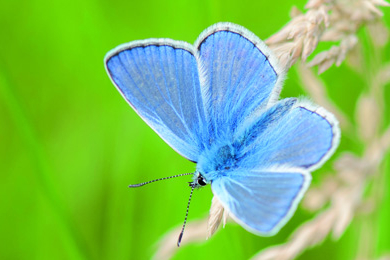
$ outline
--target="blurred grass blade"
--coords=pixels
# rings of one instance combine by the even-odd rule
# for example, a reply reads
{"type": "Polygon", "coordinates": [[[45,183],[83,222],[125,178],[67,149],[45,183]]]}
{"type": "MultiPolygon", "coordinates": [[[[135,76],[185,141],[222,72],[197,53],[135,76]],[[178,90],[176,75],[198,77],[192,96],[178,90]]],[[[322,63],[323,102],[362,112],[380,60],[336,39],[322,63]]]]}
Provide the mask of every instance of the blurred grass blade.
{"type": "Polygon", "coordinates": [[[54,174],[50,169],[48,160],[44,150],[35,132],[34,125],[31,123],[23,106],[18,99],[13,87],[7,79],[4,73],[5,69],[0,69],[0,99],[13,121],[14,127],[16,133],[24,144],[34,166],[31,170],[37,178],[37,182],[41,187],[39,188],[54,214],[59,228],[61,238],[73,259],[91,259],[84,241],[80,234],[77,230],[64,203],[62,202],[53,182],[50,176],[54,174]]]}

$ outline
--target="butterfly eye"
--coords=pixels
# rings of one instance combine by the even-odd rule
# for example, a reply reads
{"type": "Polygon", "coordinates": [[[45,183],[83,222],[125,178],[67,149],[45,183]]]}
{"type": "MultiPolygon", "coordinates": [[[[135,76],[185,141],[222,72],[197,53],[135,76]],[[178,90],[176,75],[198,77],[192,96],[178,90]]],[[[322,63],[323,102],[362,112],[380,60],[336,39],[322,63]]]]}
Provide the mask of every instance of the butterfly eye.
{"type": "Polygon", "coordinates": [[[199,175],[198,179],[197,180],[197,181],[200,186],[204,186],[208,184],[207,183],[205,179],[202,175],[199,175]]]}

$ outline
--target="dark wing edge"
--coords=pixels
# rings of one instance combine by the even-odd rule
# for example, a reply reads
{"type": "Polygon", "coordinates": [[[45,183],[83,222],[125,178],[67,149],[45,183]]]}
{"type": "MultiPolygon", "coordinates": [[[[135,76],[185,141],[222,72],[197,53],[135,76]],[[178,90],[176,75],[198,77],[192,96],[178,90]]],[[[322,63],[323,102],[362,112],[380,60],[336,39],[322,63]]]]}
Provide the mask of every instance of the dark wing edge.
{"type": "Polygon", "coordinates": [[[296,108],[302,108],[317,114],[318,115],[328,122],[331,127],[333,136],[332,135],[332,140],[330,148],[320,160],[307,169],[307,170],[311,172],[321,167],[335,152],[340,142],[341,136],[341,132],[338,121],[335,116],[324,108],[320,106],[314,104],[307,99],[301,99],[293,106],[296,108]]]}

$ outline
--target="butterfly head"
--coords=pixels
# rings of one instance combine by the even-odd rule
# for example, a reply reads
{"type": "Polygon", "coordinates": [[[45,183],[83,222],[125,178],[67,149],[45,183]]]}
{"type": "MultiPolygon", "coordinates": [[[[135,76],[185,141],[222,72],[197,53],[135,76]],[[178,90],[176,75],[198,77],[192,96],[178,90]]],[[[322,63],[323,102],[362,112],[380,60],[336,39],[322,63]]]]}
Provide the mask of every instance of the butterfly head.
{"type": "Polygon", "coordinates": [[[188,183],[191,188],[197,188],[205,186],[210,183],[201,173],[197,171],[194,175],[193,181],[188,183]]]}

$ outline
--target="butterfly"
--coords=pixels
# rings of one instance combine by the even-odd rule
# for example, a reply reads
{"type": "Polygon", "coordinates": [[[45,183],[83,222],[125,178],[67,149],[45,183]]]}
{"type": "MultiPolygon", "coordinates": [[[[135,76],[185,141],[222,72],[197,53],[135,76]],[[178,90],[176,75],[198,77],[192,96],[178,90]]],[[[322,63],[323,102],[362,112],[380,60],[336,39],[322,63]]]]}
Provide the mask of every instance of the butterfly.
{"type": "MultiPolygon", "coordinates": [[[[113,83],[128,103],[136,112],[168,145],[185,158],[197,164],[190,187],[192,192],[195,188],[210,185],[213,193],[235,221],[252,233],[264,236],[275,235],[292,216],[311,181],[310,172],[318,168],[333,154],[339,143],[340,132],[336,118],[324,109],[307,101],[294,98],[278,99],[286,72],[278,65],[278,61],[267,46],[254,34],[241,26],[230,23],[217,23],[203,31],[193,45],[185,42],[168,39],[151,39],[135,41],[121,45],[107,53],[105,60],[106,71],[113,83]]],[[[182,237],[185,225],[179,237],[178,246],[182,237]]],[[[130,187],[137,187],[151,182],[147,182],[130,187]]]]}

